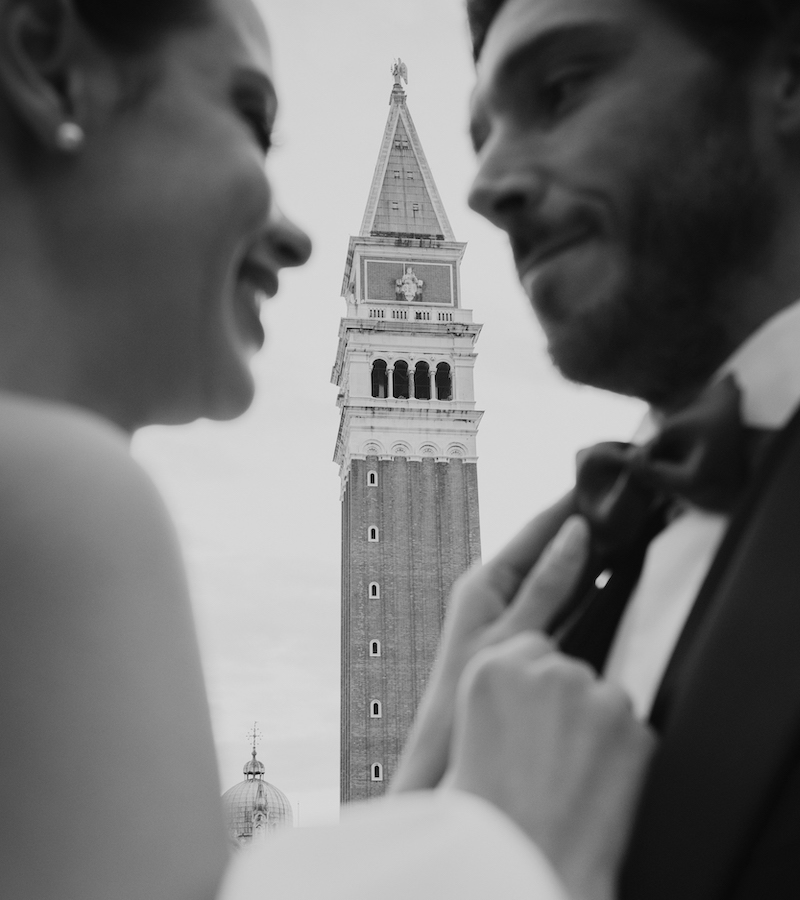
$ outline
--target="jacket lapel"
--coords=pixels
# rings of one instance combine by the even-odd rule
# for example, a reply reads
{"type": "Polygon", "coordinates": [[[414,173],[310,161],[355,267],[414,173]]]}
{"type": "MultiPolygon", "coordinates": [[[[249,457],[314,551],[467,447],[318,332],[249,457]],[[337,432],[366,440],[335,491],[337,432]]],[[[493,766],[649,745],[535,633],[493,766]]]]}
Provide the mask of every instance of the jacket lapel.
{"type": "Polygon", "coordinates": [[[736,880],[797,752],[800,736],[800,416],[796,416],[774,445],[760,479],[734,520],[699,598],[690,641],[682,637],[667,673],[669,703],[661,696],[662,737],[644,791],[621,881],[620,900],[710,900],[724,896],[736,880]]]}

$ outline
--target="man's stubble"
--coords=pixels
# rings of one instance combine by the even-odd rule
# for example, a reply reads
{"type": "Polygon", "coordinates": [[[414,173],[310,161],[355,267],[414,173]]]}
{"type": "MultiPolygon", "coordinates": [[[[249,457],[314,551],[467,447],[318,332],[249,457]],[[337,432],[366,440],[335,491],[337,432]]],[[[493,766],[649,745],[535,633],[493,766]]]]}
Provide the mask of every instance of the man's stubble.
{"type": "MultiPolygon", "coordinates": [[[[617,291],[583,306],[561,309],[570,318],[558,341],[550,340],[550,353],[559,371],[572,380],[643,398],[658,407],[669,407],[696,393],[735,347],[729,328],[738,283],[765,259],[777,219],[774,191],[761,170],[752,146],[744,96],[740,85],[722,76],[673,123],[662,123],[645,162],[632,166],[630,202],[624,220],[623,244],[627,270],[617,291]]],[[[538,302],[543,321],[559,316],[559,297],[543,295],[538,302]]]]}

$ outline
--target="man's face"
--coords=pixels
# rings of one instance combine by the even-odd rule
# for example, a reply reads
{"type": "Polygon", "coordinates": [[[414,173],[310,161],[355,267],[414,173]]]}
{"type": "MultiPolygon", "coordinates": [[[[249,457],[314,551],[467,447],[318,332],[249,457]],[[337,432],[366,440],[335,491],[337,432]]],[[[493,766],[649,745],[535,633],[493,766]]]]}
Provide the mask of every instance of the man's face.
{"type": "Polygon", "coordinates": [[[762,262],[775,219],[773,195],[752,148],[747,92],[707,51],[643,0],[507,0],[491,27],[479,63],[471,123],[480,166],[470,197],[471,206],[509,233],[520,279],[546,333],[551,357],[568,378],[669,405],[699,388],[732,349],[726,330],[726,315],[740,279],[762,262]]]}

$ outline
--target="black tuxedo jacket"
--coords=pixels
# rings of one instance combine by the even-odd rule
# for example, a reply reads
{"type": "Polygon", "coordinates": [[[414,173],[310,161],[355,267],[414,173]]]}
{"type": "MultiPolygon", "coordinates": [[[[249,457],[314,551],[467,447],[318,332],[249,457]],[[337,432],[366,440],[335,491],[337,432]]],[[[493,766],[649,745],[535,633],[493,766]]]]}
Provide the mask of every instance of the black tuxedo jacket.
{"type": "MultiPolygon", "coordinates": [[[[796,900],[800,897],[800,413],[778,437],[736,511],[668,665],[654,705],[653,718],[660,740],[643,792],[619,889],[619,900],[796,900]]],[[[541,518],[543,543],[572,507],[569,496],[541,518]]],[[[614,632],[621,607],[590,627],[614,632]]],[[[627,581],[635,581],[639,569],[635,565],[627,581]]],[[[569,632],[563,646],[570,653],[569,632]]]]}

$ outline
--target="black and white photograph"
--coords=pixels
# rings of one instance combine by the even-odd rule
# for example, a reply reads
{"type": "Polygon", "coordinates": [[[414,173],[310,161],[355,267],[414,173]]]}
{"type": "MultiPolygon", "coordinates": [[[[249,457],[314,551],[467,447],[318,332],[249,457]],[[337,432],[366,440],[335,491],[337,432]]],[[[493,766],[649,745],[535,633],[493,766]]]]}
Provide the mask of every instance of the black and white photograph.
{"type": "Polygon", "coordinates": [[[0,0],[0,594],[6,615],[0,633],[0,898],[6,900],[486,900],[797,900],[800,880],[800,3],[783,0],[0,0]]]}

